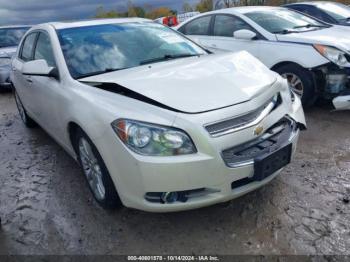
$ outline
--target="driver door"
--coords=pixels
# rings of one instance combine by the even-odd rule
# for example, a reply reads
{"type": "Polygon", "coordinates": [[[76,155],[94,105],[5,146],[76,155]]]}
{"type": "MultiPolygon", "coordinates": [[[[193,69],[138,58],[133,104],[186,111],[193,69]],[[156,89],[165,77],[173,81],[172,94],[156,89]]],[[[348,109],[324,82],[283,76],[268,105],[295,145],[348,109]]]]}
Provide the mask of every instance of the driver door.
{"type": "MultiPolygon", "coordinates": [[[[35,93],[36,97],[38,112],[38,121],[45,129],[49,133],[60,142],[63,135],[61,123],[61,106],[63,106],[61,101],[64,96],[64,90],[60,84],[60,80],[53,77],[31,75],[32,82],[31,87],[33,93],[35,93]]],[[[57,67],[56,61],[50,39],[48,33],[41,31],[38,36],[37,42],[33,54],[33,60],[45,60],[49,67],[57,67]]]]}

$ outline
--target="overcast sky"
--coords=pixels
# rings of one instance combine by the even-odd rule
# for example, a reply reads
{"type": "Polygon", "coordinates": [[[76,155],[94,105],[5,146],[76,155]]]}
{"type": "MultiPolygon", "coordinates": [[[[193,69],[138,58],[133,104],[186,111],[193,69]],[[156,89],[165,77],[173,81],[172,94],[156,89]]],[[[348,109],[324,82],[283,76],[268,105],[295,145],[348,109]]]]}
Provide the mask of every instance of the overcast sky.
{"type": "MultiPolygon", "coordinates": [[[[96,12],[96,10],[99,6],[103,6],[106,10],[110,9],[125,10],[127,5],[128,0],[0,0],[0,25],[17,24],[32,24],[51,21],[65,20],[89,18],[93,16],[96,12]]],[[[184,0],[133,0],[134,5],[138,5],[142,6],[146,4],[155,7],[164,6],[181,11],[184,0]]],[[[186,1],[192,4],[198,2],[198,0],[188,0],[186,1]]]]}

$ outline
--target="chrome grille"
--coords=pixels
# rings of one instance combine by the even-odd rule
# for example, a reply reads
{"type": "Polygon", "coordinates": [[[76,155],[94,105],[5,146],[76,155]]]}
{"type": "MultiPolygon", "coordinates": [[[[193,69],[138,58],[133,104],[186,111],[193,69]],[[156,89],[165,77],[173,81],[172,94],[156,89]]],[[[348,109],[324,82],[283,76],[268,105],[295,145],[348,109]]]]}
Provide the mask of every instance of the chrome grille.
{"type": "Polygon", "coordinates": [[[223,135],[241,130],[252,126],[257,124],[263,119],[273,110],[281,103],[281,98],[279,94],[272,98],[262,106],[255,110],[243,115],[237,117],[224,120],[214,123],[205,125],[205,129],[208,131],[211,136],[215,137],[223,135]]]}
{"type": "Polygon", "coordinates": [[[223,151],[222,154],[223,159],[227,166],[232,167],[237,167],[255,163],[254,160],[257,157],[267,153],[272,152],[278,149],[282,146],[285,145],[292,136],[292,134],[296,131],[297,127],[296,123],[288,118],[284,118],[270,128],[260,137],[254,140],[232,148],[223,151]]]}

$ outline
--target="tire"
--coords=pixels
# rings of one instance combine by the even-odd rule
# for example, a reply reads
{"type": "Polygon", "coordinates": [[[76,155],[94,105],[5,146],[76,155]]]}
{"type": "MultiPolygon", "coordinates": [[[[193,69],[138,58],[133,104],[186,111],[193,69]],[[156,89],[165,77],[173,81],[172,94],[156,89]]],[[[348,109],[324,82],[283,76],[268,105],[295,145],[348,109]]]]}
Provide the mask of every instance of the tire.
{"type": "Polygon", "coordinates": [[[19,96],[15,89],[13,89],[14,91],[14,96],[17,108],[20,116],[23,122],[27,128],[33,128],[37,126],[37,123],[27,114],[26,110],[23,105],[19,96]]]}
{"type": "Polygon", "coordinates": [[[288,82],[292,85],[292,89],[301,99],[302,103],[304,107],[311,107],[315,102],[317,98],[315,88],[313,76],[312,72],[296,64],[287,64],[279,67],[274,70],[289,81],[288,82]]]}
{"type": "Polygon", "coordinates": [[[75,139],[74,143],[75,149],[77,153],[79,163],[82,168],[83,173],[89,186],[91,192],[98,203],[105,209],[114,209],[122,207],[121,201],[117,192],[113,181],[103,160],[96,147],[88,136],[82,130],[78,129],[75,135],[75,139]]]}

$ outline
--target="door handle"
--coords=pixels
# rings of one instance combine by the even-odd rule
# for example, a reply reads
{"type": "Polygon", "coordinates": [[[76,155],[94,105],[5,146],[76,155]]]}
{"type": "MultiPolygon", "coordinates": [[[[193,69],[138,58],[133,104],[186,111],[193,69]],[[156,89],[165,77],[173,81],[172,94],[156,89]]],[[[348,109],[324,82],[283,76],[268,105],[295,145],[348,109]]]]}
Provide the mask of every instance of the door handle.
{"type": "Polygon", "coordinates": [[[30,83],[34,83],[33,82],[31,78],[26,78],[26,81],[30,83]]]}

